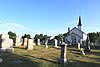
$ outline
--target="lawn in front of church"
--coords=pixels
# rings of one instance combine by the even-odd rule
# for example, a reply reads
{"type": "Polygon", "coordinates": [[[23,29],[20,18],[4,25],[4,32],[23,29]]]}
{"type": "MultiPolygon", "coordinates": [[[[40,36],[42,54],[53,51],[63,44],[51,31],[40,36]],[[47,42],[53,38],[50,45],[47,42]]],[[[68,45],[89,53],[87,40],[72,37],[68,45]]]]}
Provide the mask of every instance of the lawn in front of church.
{"type": "Polygon", "coordinates": [[[96,49],[91,50],[91,52],[85,55],[81,55],[80,49],[79,51],[77,48],[73,47],[68,47],[67,50],[67,62],[64,64],[59,63],[60,51],[60,47],[56,49],[57,48],[52,48],[50,45],[48,49],[44,48],[44,45],[39,45],[41,46],[34,46],[34,49],[32,50],[27,50],[23,47],[22,46],[20,47],[13,47],[15,48],[15,52],[13,53],[0,53],[0,58],[4,59],[2,60],[4,61],[0,63],[0,67],[100,67],[100,49],[96,50],[96,49]]]}

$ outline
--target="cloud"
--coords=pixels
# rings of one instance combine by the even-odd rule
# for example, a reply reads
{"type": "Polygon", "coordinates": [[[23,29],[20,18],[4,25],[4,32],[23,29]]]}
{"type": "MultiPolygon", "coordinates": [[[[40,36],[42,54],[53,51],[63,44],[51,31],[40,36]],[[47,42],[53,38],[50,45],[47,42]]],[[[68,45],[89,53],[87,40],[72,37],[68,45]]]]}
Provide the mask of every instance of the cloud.
{"type": "Polygon", "coordinates": [[[28,28],[22,25],[15,23],[1,23],[0,26],[0,30],[1,28],[0,33],[2,34],[3,33],[7,33],[8,31],[12,31],[18,34],[19,35],[21,35],[28,32],[27,28],[28,30],[28,28]]]}
{"type": "Polygon", "coordinates": [[[13,23],[6,23],[5,25],[11,26],[15,26],[19,28],[24,28],[22,29],[26,28],[26,27],[19,24],[13,23]]]}
{"type": "Polygon", "coordinates": [[[21,36],[25,34],[25,33],[28,34],[32,35],[33,36],[36,34],[40,34],[41,33],[45,35],[53,36],[54,37],[56,35],[65,33],[67,31],[67,27],[65,27],[53,29],[45,30],[47,29],[34,29],[24,26],[20,24],[14,23],[1,23],[0,26],[0,34],[4,33],[8,33],[8,31],[11,31],[16,33],[18,35],[16,36],[21,36]]]}
{"type": "Polygon", "coordinates": [[[14,32],[19,36],[21,36],[25,34],[29,34],[33,36],[33,35],[43,33],[44,34],[48,33],[46,34],[50,33],[50,32],[43,30],[32,29],[28,27],[24,26],[20,24],[14,23],[1,23],[0,26],[0,34],[7,33],[9,32],[7,31],[11,31],[14,32]]]}

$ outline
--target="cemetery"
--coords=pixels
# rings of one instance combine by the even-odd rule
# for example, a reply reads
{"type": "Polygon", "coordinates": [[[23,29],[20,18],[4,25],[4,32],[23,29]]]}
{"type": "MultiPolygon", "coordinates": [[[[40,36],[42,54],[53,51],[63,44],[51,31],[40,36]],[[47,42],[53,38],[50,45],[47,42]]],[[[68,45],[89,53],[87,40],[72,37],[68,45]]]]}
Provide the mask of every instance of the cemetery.
{"type": "MultiPolygon", "coordinates": [[[[99,67],[100,65],[100,49],[93,49],[91,48],[90,50],[90,44],[89,46],[87,45],[86,48],[86,52],[84,48],[80,47],[80,46],[85,43],[83,42],[79,42],[77,46],[68,46],[68,44],[64,42],[61,43],[59,47],[57,40],[55,39],[52,41],[55,42],[50,44],[52,45],[48,45],[48,39],[45,39],[44,44],[41,44],[39,39],[37,39],[37,44],[34,40],[34,39],[23,38],[23,42],[19,37],[16,37],[15,42],[14,44],[12,40],[13,39],[9,39],[9,35],[7,34],[2,34],[2,36],[0,42],[1,42],[0,45],[1,49],[0,47],[0,67],[88,67],[86,66],[91,67],[99,67]],[[4,39],[5,41],[2,40],[4,39]],[[5,42],[6,40],[6,44],[5,42]]],[[[89,44],[88,39],[85,41],[87,41],[86,44],[88,44],[89,44]]]]}
{"type": "MultiPolygon", "coordinates": [[[[100,48],[99,50],[100,45],[97,46],[92,44],[89,35],[88,35],[81,30],[81,25],[82,27],[81,21],[81,17],[79,17],[79,21],[78,28],[75,27],[72,29],[71,30],[68,28],[67,36],[64,36],[65,34],[64,35],[60,34],[52,39],[51,40],[51,36],[43,35],[42,34],[38,35],[36,33],[36,36],[32,38],[31,38],[29,34],[28,35],[26,34],[20,38],[19,36],[15,36],[11,37],[13,35],[9,35],[13,32],[11,32],[7,34],[1,34],[0,37],[0,67],[100,67],[100,48]],[[97,47],[96,48],[92,48],[95,47],[97,47]],[[97,48],[98,47],[98,50],[97,48]]],[[[98,40],[95,41],[97,42],[93,44],[99,44],[98,40]]]]}
{"type": "Polygon", "coordinates": [[[100,0],[0,0],[0,67],[100,67],[100,6],[100,0]]]}

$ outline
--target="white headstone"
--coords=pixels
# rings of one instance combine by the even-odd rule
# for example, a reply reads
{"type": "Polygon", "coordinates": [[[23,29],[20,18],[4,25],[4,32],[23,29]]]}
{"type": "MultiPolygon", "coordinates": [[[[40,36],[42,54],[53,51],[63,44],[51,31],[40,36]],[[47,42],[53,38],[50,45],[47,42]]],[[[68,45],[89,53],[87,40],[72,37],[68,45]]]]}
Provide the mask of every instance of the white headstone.
{"type": "Polygon", "coordinates": [[[54,47],[57,48],[59,47],[57,45],[58,43],[57,39],[54,39],[54,47]]]}
{"type": "Polygon", "coordinates": [[[48,44],[47,46],[48,43],[48,40],[46,38],[45,43],[45,48],[48,48],[48,44]]]}
{"type": "Polygon", "coordinates": [[[9,35],[7,34],[2,34],[2,39],[9,39],[9,35]]]}
{"type": "Polygon", "coordinates": [[[0,51],[3,52],[14,52],[13,44],[13,40],[11,39],[9,39],[9,35],[7,34],[3,34],[1,40],[1,46],[0,51]]]}
{"type": "Polygon", "coordinates": [[[80,43],[78,43],[78,49],[80,49],[80,43]]]}
{"type": "Polygon", "coordinates": [[[16,47],[21,46],[20,38],[18,37],[16,37],[15,44],[16,47]]]}
{"type": "Polygon", "coordinates": [[[40,45],[40,39],[37,40],[37,45],[40,45]]]}
{"type": "Polygon", "coordinates": [[[28,38],[24,38],[24,46],[27,46],[28,38]]]}
{"type": "Polygon", "coordinates": [[[32,50],[33,48],[33,40],[32,39],[28,39],[28,43],[27,50],[32,50]]]}

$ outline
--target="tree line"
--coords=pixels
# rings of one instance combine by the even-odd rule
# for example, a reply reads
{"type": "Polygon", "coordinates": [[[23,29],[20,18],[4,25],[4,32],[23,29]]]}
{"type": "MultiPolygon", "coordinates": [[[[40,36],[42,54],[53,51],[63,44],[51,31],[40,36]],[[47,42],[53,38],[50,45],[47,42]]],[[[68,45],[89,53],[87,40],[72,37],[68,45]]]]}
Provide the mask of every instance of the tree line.
{"type": "Polygon", "coordinates": [[[88,33],[89,39],[90,37],[90,42],[93,43],[95,43],[97,41],[99,45],[100,43],[100,32],[91,32],[93,33],[88,33]]]}
{"type": "MultiPolygon", "coordinates": [[[[97,42],[96,41],[100,44],[100,32],[91,32],[93,33],[88,33],[89,39],[90,37],[90,42],[93,43],[97,42]]],[[[44,40],[51,37],[51,36],[40,34],[36,34],[34,38],[35,40],[40,39],[40,40],[44,40]]],[[[66,36],[69,34],[67,33],[63,33],[65,34],[59,34],[54,37],[54,39],[61,40],[59,41],[64,41],[66,36]]],[[[15,33],[11,31],[9,31],[8,34],[9,34],[9,38],[12,39],[13,39],[17,36],[16,33],[15,33]]],[[[25,34],[20,38],[26,38],[31,39],[32,38],[30,34],[25,34]]],[[[1,37],[1,33],[0,35],[1,37]]]]}

